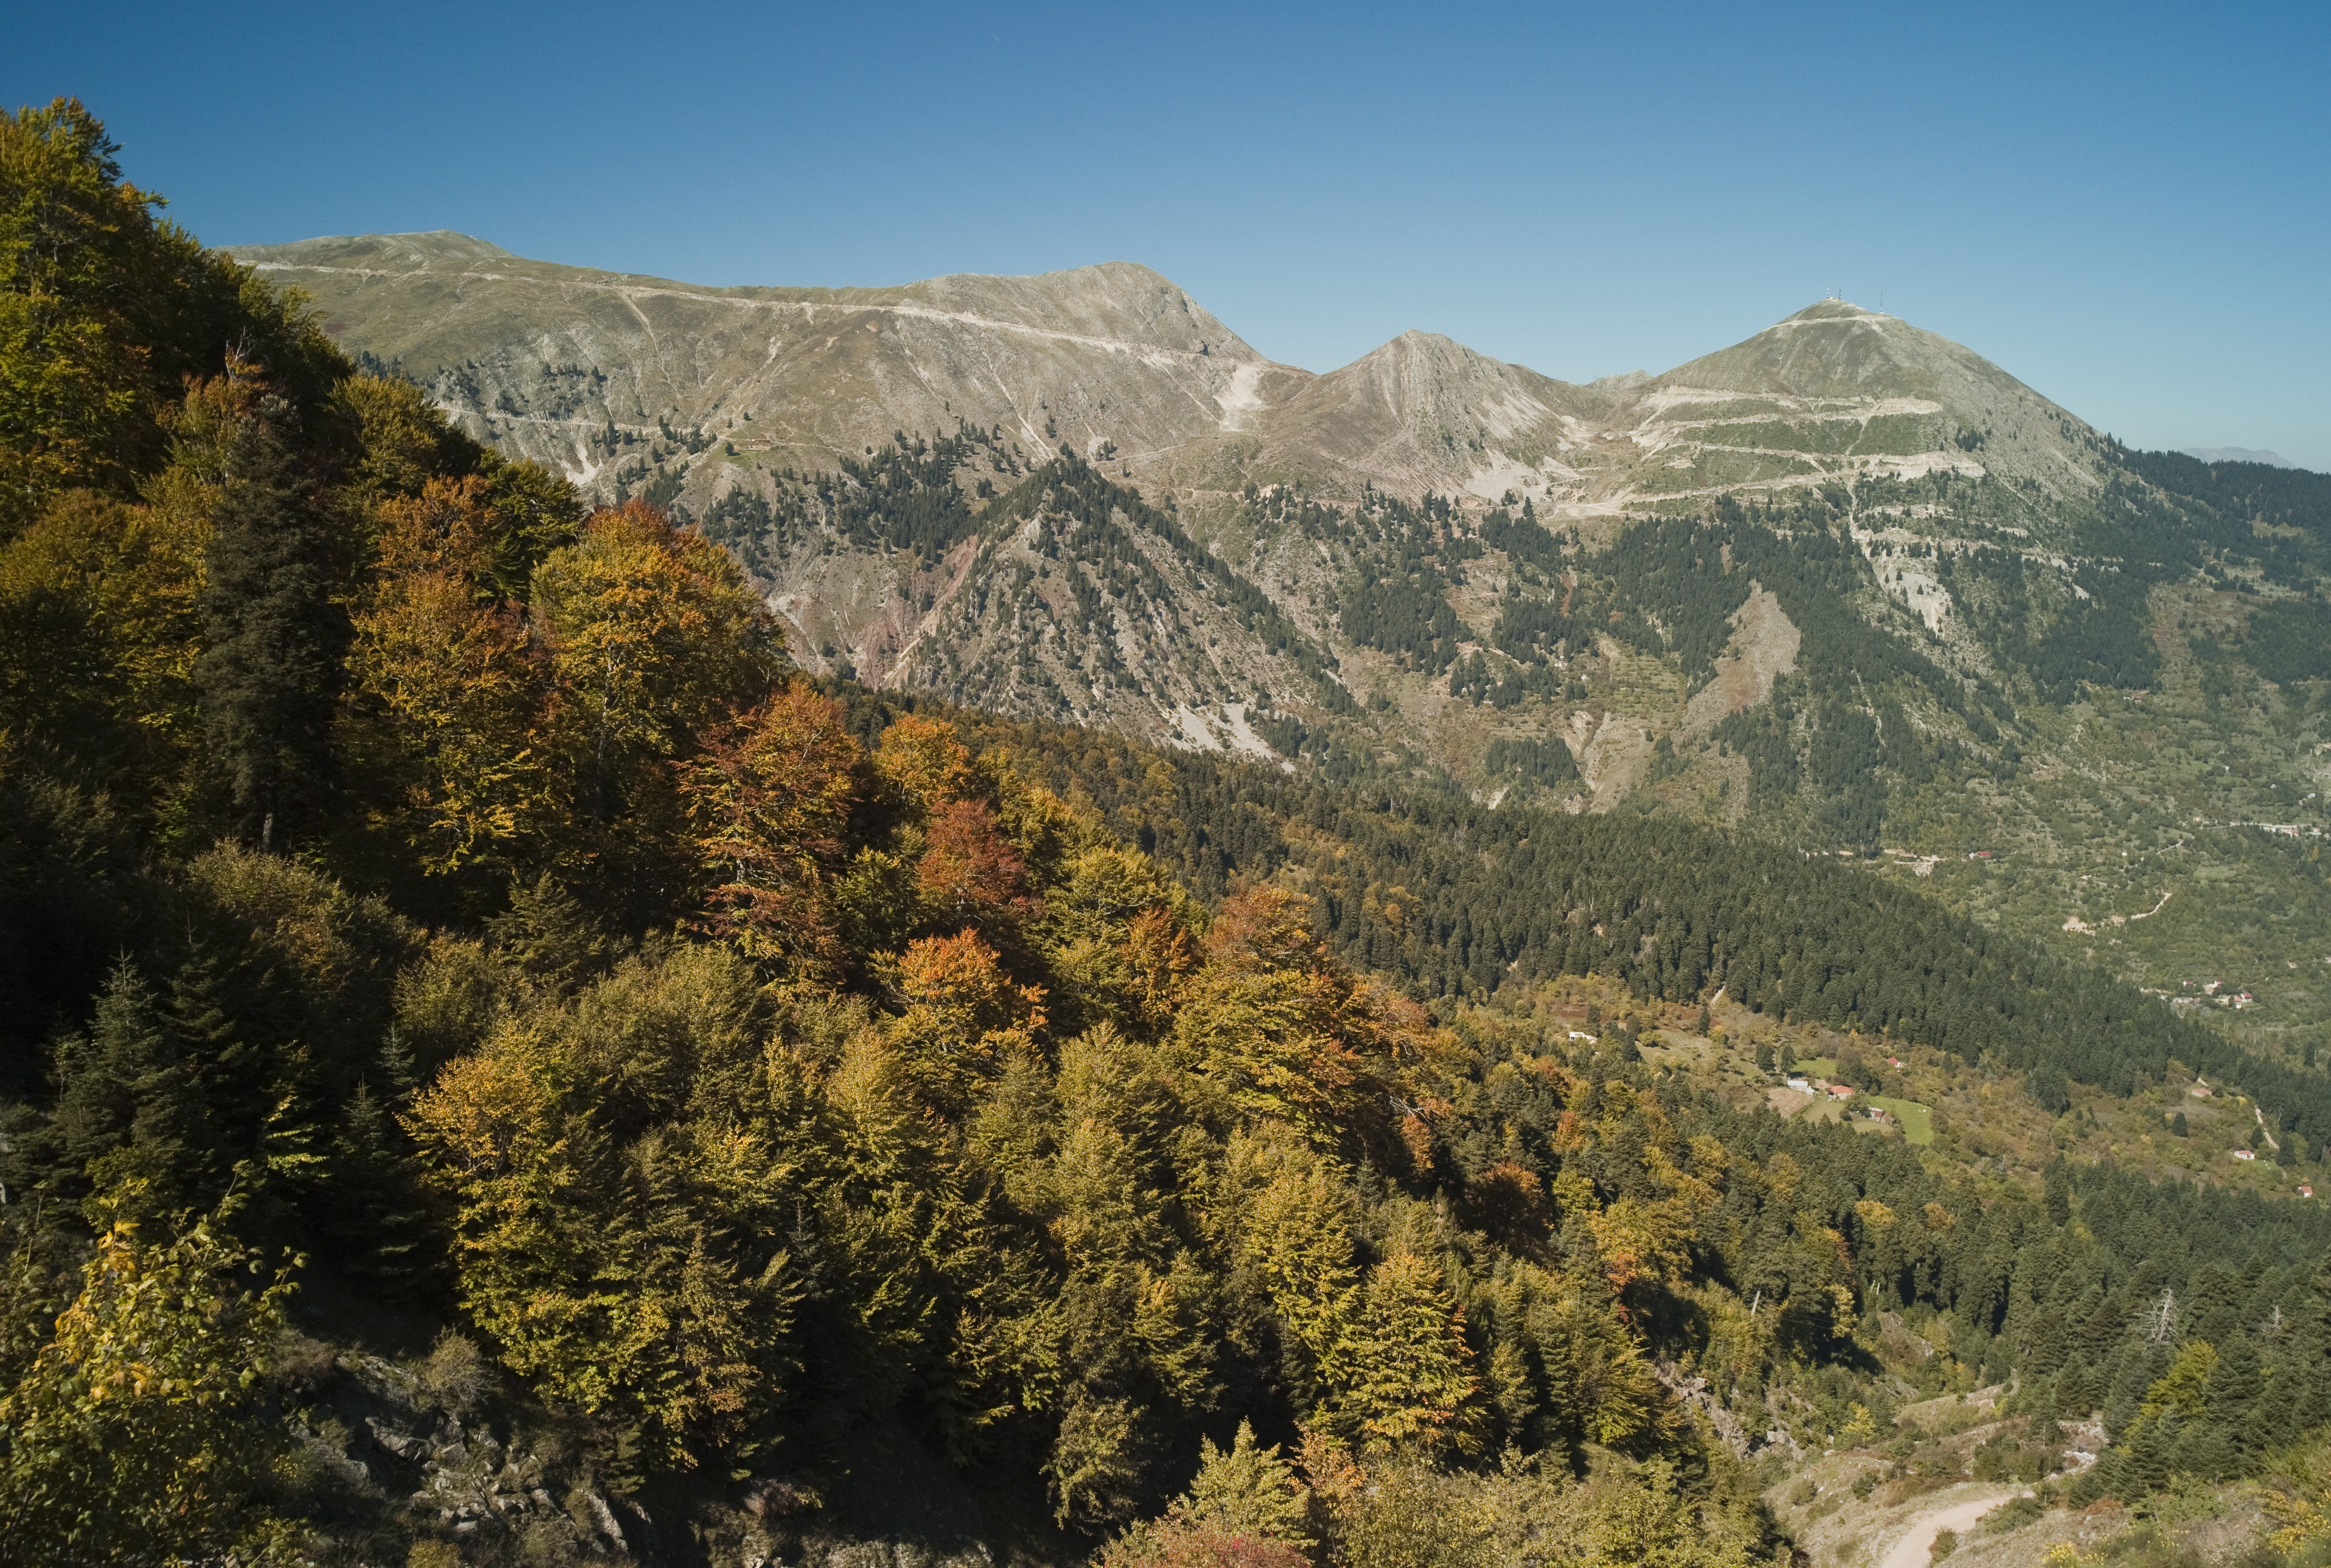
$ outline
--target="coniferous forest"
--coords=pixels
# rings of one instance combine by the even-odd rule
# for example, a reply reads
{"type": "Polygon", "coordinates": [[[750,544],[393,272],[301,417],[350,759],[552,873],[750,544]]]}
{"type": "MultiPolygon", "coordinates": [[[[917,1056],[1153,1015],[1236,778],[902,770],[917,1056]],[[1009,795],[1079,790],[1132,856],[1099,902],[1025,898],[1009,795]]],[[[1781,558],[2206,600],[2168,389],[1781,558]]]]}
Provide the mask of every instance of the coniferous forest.
{"type": "MultiPolygon", "coordinates": [[[[1838,861],[1668,820],[1500,810],[1433,790],[1342,784],[806,678],[724,542],[783,521],[718,517],[685,527],[644,497],[592,509],[557,476],[464,437],[409,382],[358,368],[291,295],[198,243],[124,176],[100,123],[68,100],[0,120],[0,1563],[711,1563],[893,1559],[1260,1566],[1803,1562],[1774,1485],[1832,1448],[1881,1454],[1858,1499],[1946,1473],[1912,1407],[1983,1408],[2001,1423],[1969,1473],[2035,1485],[2031,1515],[2246,1485],[2278,1522],[2260,1561],[2319,1563],[2331,1546],[2331,1218],[2323,1207],[2059,1155],[2028,1164],[1848,1121],[1786,1118],[1685,1067],[1679,1041],[1893,1088],[1911,1071],[2067,1122],[2200,1078],[2257,1109],[2261,1156],[2319,1170],[2331,1110],[2322,1074],[2254,1056],[2129,987],[1838,861]]],[[[933,559],[1000,508],[1173,526],[1072,456],[968,499],[941,490],[975,430],[868,460],[849,527],[933,559]]],[[[1403,565],[1342,606],[1359,640],[1464,680],[1441,578],[1464,559],[1432,509],[1383,503],[1403,565]]],[[[1651,525],[1619,571],[1670,574],[1684,633],[1737,607],[1687,570],[1689,539],[1651,525]]],[[[1516,612],[1489,635],[1525,670],[1565,629],[1516,612]]],[[[1494,760],[1546,783],[1571,766],[1558,740],[1494,760]]],[[[1817,551],[1763,578],[1812,607],[1817,551]]]]}

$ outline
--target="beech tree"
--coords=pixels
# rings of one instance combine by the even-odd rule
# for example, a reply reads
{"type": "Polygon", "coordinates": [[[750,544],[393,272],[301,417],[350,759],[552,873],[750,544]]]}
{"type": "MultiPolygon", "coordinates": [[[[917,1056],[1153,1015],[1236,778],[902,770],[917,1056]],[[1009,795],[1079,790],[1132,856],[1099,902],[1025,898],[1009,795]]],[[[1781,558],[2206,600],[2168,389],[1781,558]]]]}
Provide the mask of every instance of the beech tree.
{"type": "MultiPolygon", "coordinates": [[[[277,1447],[247,1420],[292,1287],[290,1268],[269,1270],[256,1253],[230,1235],[236,1205],[227,1202],[166,1241],[150,1241],[108,1201],[94,1255],[81,1270],[79,1291],[23,1378],[0,1397],[0,1551],[14,1560],[87,1563],[189,1561],[208,1554],[262,1564],[299,1561],[298,1531],[267,1506],[269,1459],[277,1447]]],[[[145,1208],[132,1189],[122,1193],[130,1208],[145,1208]]]]}

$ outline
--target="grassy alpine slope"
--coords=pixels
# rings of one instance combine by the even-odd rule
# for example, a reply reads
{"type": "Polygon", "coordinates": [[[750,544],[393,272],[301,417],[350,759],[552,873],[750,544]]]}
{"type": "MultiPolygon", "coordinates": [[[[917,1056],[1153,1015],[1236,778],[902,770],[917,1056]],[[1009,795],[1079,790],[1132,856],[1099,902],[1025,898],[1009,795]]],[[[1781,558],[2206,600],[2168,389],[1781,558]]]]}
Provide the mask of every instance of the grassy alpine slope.
{"type": "MultiPolygon", "coordinates": [[[[0,1561],[746,1562],[891,1544],[953,1561],[1277,1563],[1782,1562],[1797,1523],[1766,1491],[1828,1447],[1879,1443],[1907,1405],[2012,1382],[2015,1429],[1982,1465],[2044,1475],[2092,1414],[2111,1446],[2051,1498],[2138,1497],[2180,1476],[2270,1493],[2311,1526],[2277,1459],[2331,1419],[2331,1219],[2280,1185],[2314,1173],[2326,1135],[2320,1072],[2249,1051],[2115,980],[1847,866],[1705,826],[1481,805],[1401,786],[1365,756],[1345,785],[805,678],[737,558],[642,500],[591,508],[556,475],[463,436],[407,383],[359,373],[289,299],[157,219],[78,104],[0,124],[7,514],[0,543],[0,955],[7,1058],[0,1095],[0,1561]],[[2185,1136],[2221,1139],[2241,1093],[2272,1178],[2153,1183],[2147,1164],[2063,1159],[2126,1137],[2198,1067],[2217,1076],[2185,1136]],[[1933,1114],[1930,1146],[1787,1100],[1775,1075],[1802,1060],[1933,1114]]],[[[1019,536],[1060,532],[1133,586],[1160,549],[1223,616],[1322,694],[1332,669],[1184,527],[1067,457],[992,498],[1019,536]]],[[[963,509],[862,508],[852,525],[927,563],[975,540],[963,509]]],[[[1454,520],[1385,501],[1384,529],[1454,520]]]]}

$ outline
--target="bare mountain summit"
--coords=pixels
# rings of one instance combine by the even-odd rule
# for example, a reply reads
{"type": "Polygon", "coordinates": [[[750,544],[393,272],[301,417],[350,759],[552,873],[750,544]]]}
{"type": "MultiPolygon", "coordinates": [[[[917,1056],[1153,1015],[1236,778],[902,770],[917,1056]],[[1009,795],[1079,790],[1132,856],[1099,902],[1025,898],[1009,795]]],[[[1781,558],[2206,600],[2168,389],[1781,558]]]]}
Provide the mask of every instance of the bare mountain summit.
{"type": "MultiPolygon", "coordinates": [[[[642,493],[700,522],[756,575],[804,663],[1009,711],[1069,716],[1166,740],[1273,754],[1270,714],[1333,717],[1466,774],[1489,769],[1485,705],[1575,756],[1589,800],[1607,806],[1649,780],[1662,730],[1699,746],[1732,704],[1703,694],[1702,654],[1662,676],[1628,664],[1625,613],[1582,564],[1649,518],[1704,513],[1726,499],[1841,519],[1866,573],[1857,615],[1941,644],[1966,679],[1993,668],[1927,538],[2020,542],[2056,571],[2109,465],[2098,433],[1969,349],[1889,316],[1825,299],[1734,346],[1666,372],[1573,385],[1414,330],[1325,375],[1270,362],[1164,276],[1122,261],[1025,278],[961,275],[880,289],[712,288],[529,261],[456,233],[322,239],[236,254],[310,293],[346,347],[420,381],[472,434],[557,468],[602,500],[642,493]],[[1131,510],[1096,490],[1021,493],[1061,452],[1148,498],[1131,510]],[[1574,665],[1597,660],[1606,681],[1652,680],[1660,717],[1623,722],[1574,665]]],[[[1769,594],[1748,598],[1714,689],[1761,703],[1797,645],[1792,618],[1769,594]]]]}
{"type": "Polygon", "coordinates": [[[1121,261],[1032,278],[954,276],[887,289],[711,288],[526,261],[464,235],[438,233],[321,240],[237,251],[237,258],[314,296],[341,343],[422,381],[467,426],[507,451],[548,462],[590,490],[611,495],[631,467],[620,438],[713,429],[781,463],[823,467],[901,432],[938,432],[967,419],[1047,451],[1061,442],[1149,456],[1202,436],[1239,429],[1309,376],[1268,361],[1164,277],[1121,261]]]}

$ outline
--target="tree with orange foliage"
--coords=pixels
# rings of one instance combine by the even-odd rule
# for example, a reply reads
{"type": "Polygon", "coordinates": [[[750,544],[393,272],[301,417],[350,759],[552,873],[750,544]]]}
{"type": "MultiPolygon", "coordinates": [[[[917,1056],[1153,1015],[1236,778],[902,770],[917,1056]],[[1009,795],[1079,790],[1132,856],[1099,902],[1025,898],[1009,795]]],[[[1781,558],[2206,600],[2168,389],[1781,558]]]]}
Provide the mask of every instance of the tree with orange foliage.
{"type": "Polygon", "coordinates": [[[1016,851],[1000,835],[994,812],[982,801],[949,800],[932,811],[926,834],[927,847],[916,868],[917,888],[936,918],[943,922],[1019,917],[1033,912],[1039,906],[1026,895],[1023,864],[1016,851]]]}
{"type": "Polygon", "coordinates": [[[966,1106],[976,1082],[994,1076],[1013,1060],[1033,1058],[1035,1038],[1047,1025],[1042,987],[1020,985],[1005,972],[997,952],[968,927],[955,936],[920,938],[910,943],[893,966],[894,983],[907,1007],[890,1030],[935,1104],[955,1112],[966,1106]]]}

